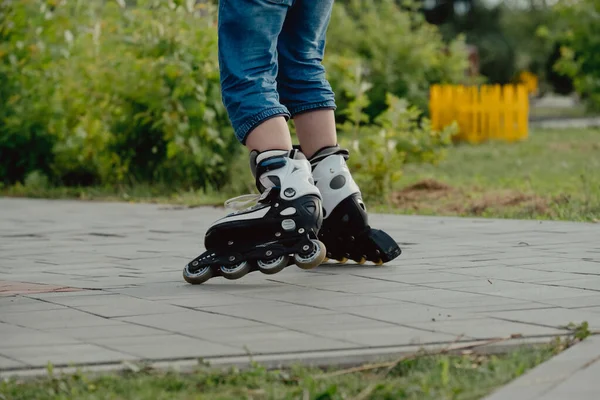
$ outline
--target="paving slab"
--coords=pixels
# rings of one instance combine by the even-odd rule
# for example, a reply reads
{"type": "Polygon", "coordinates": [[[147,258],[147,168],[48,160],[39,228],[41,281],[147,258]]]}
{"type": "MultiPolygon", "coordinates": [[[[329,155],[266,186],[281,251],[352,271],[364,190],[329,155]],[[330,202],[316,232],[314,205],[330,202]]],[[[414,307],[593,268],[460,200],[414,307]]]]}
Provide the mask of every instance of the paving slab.
{"type": "Polygon", "coordinates": [[[592,336],[541,365],[531,370],[524,375],[486,397],[485,400],[561,400],[565,399],[590,400],[598,400],[600,392],[600,386],[597,381],[600,374],[600,336],[592,336]]]}
{"type": "MultiPolygon", "coordinates": [[[[456,342],[508,337],[530,342],[548,341],[551,337],[567,334],[566,324],[588,321],[592,329],[600,329],[600,225],[583,223],[451,218],[371,214],[371,225],[387,231],[404,249],[401,257],[384,266],[327,263],[309,272],[291,267],[274,276],[253,273],[236,282],[218,278],[198,286],[189,285],[180,277],[185,263],[202,252],[203,236],[208,226],[227,211],[211,207],[190,208],[145,204],[36,200],[2,198],[0,204],[0,375],[9,375],[44,368],[50,362],[58,366],[119,365],[122,361],[143,359],[158,363],[187,362],[201,357],[218,364],[253,359],[268,363],[286,360],[359,360],[456,342]]],[[[562,384],[556,386],[556,396],[571,388],[562,384]]],[[[598,367],[593,363],[584,371],[597,375],[598,367]]],[[[597,340],[585,345],[598,347],[597,340]]]]}

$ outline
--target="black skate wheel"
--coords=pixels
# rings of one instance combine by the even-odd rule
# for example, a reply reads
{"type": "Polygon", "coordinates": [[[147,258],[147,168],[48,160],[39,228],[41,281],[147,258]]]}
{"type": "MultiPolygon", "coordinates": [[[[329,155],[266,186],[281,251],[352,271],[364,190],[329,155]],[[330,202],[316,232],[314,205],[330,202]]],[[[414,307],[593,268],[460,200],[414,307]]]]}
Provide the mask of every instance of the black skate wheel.
{"type": "Polygon", "coordinates": [[[326,252],[326,248],[324,244],[318,240],[310,240],[313,244],[313,249],[310,253],[305,256],[300,254],[294,254],[294,263],[299,267],[303,269],[311,269],[323,263],[325,258],[326,252]]]}
{"type": "Polygon", "coordinates": [[[210,266],[205,266],[196,271],[193,272],[189,270],[189,264],[183,269],[183,277],[185,281],[191,284],[201,284],[205,282],[213,277],[213,273],[210,266]]]}
{"type": "Polygon", "coordinates": [[[240,263],[232,266],[224,266],[224,265],[220,267],[221,274],[227,279],[232,280],[236,280],[241,278],[249,272],[251,268],[249,262],[244,261],[240,263]]]}
{"type": "Polygon", "coordinates": [[[268,260],[258,260],[257,265],[259,269],[262,273],[270,275],[275,274],[281,271],[288,265],[289,261],[289,256],[280,256],[280,257],[268,260]]]}

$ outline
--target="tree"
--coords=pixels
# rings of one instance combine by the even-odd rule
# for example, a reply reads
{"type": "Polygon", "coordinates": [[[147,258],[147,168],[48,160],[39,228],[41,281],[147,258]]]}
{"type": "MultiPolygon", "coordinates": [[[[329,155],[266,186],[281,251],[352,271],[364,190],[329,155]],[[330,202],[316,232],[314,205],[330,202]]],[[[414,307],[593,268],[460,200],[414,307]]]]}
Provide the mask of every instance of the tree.
{"type": "Polygon", "coordinates": [[[491,83],[509,83],[515,75],[515,47],[505,32],[501,23],[503,8],[499,6],[490,7],[480,1],[470,1],[468,2],[454,2],[451,16],[440,26],[446,40],[455,37],[460,34],[465,34],[467,44],[475,46],[478,50],[480,62],[480,71],[491,83]]]}
{"type": "Polygon", "coordinates": [[[564,28],[555,30],[558,34],[557,40],[565,44],[561,49],[561,57],[555,65],[555,69],[559,72],[573,78],[576,91],[587,101],[590,108],[594,110],[600,110],[600,32],[598,28],[600,24],[600,3],[596,0],[582,0],[576,1],[572,0],[559,3],[554,7],[564,28]]]}

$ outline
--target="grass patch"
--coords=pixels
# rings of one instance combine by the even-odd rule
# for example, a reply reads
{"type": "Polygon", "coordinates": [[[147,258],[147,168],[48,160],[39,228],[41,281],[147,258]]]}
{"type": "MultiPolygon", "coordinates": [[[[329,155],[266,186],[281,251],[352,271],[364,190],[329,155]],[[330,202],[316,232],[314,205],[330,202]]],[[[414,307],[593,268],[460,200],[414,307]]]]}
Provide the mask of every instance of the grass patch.
{"type": "Polygon", "coordinates": [[[376,207],[378,211],[392,211],[409,214],[497,217],[502,218],[575,220],[580,221],[597,221],[600,217],[600,129],[581,129],[577,130],[540,130],[532,132],[528,140],[520,143],[491,142],[478,145],[459,144],[449,150],[447,158],[438,165],[408,165],[396,191],[392,194],[392,205],[376,207]]]}
{"type": "Polygon", "coordinates": [[[49,184],[43,176],[33,173],[26,178],[24,183],[3,187],[0,182],[0,196],[52,199],[73,199],[85,201],[118,201],[179,205],[190,206],[221,206],[228,198],[252,191],[256,191],[253,178],[248,166],[248,160],[241,157],[234,161],[232,172],[234,179],[220,190],[208,188],[203,190],[190,188],[176,188],[163,185],[151,185],[145,184],[85,187],[55,187],[49,184]]]}
{"type": "MultiPolygon", "coordinates": [[[[406,165],[403,177],[396,187],[388,205],[381,199],[368,198],[368,205],[373,211],[411,214],[557,220],[600,221],[600,129],[575,129],[571,130],[534,130],[526,141],[517,143],[491,142],[477,145],[459,144],[449,149],[446,159],[438,165],[406,165]]],[[[23,185],[0,188],[0,195],[13,197],[68,198],[88,200],[146,202],[192,206],[209,205],[220,205],[228,198],[254,190],[254,183],[245,158],[241,156],[236,162],[233,183],[220,190],[201,191],[142,185],[112,187],[54,188],[33,173],[23,185]]]]}
{"type": "Polygon", "coordinates": [[[268,370],[258,364],[244,370],[231,369],[223,370],[201,367],[192,373],[179,373],[171,371],[159,371],[141,368],[125,372],[92,376],[79,373],[71,375],[56,375],[51,372],[44,378],[19,380],[13,379],[0,383],[0,398],[13,400],[72,399],[207,399],[437,399],[479,399],[548,359],[566,347],[565,342],[557,339],[550,344],[516,349],[506,354],[494,355],[468,354],[457,355],[441,354],[417,354],[377,368],[372,365],[344,370],[325,370],[298,366],[290,369],[268,370]]]}
{"type": "Polygon", "coordinates": [[[8,197],[21,197],[45,199],[73,199],[85,201],[93,201],[145,203],[170,204],[193,206],[221,205],[227,197],[222,193],[212,190],[190,190],[186,191],[174,190],[164,187],[145,185],[106,187],[52,187],[34,188],[30,186],[17,184],[0,190],[0,195],[8,197]]]}

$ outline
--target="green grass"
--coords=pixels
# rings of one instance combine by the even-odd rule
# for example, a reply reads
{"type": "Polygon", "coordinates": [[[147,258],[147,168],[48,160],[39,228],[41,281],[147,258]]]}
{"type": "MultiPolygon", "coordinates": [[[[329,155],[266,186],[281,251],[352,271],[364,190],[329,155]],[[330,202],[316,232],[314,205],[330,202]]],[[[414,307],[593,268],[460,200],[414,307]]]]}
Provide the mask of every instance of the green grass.
{"type": "Polygon", "coordinates": [[[193,206],[214,205],[222,205],[223,201],[227,198],[225,194],[214,191],[192,190],[185,191],[181,190],[175,191],[167,188],[147,185],[122,186],[110,187],[59,187],[23,185],[18,184],[10,187],[0,188],[0,195],[8,197],[22,197],[46,199],[74,199],[86,201],[119,201],[148,203],[169,204],[193,206]]]}
{"type": "Polygon", "coordinates": [[[440,354],[432,355],[420,354],[394,362],[380,364],[378,369],[370,366],[345,370],[321,370],[312,368],[298,367],[282,370],[268,370],[258,365],[242,371],[236,369],[222,370],[200,367],[195,372],[186,374],[169,371],[144,370],[133,372],[106,374],[92,376],[83,374],[63,375],[50,374],[46,377],[33,380],[11,380],[0,383],[0,398],[9,400],[76,399],[80,400],[103,399],[260,399],[401,399],[480,399],[495,389],[516,378],[563,349],[561,342],[556,341],[551,344],[517,349],[502,355],[454,355],[440,354]]]}
{"type": "Polygon", "coordinates": [[[394,195],[392,209],[388,206],[376,208],[380,210],[422,214],[551,219],[585,221],[595,221],[600,219],[600,129],[595,129],[575,130],[540,130],[532,132],[526,141],[517,143],[494,142],[477,145],[459,144],[450,149],[445,160],[438,165],[408,165],[394,195]]]}
{"type": "MultiPolygon", "coordinates": [[[[534,130],[526,141],[515,143],[492,142],[476,145],[458,144],[448,150],[447,157],[438,165],[407,165],[402,179],[397,185],[389,203],[380,198],[367,198],[369,208],[374,211],[432,215],[473,216],[506,218],[596,221],[600,219],[600,129],[576,129],[572,130],[534,130]]],[[[22,185],[0,188],[0,195],[45,198],[71,198],[88,200],[166,203],[193,206],[222,204],[227,198],[253,190],[253,181],[247,166],[247,160],[242,157],[236,162],[233,183],[220,191],[174,190],[143,185],[102,188],[50,188],[44,180],[33,175],[22,185]]]]}

